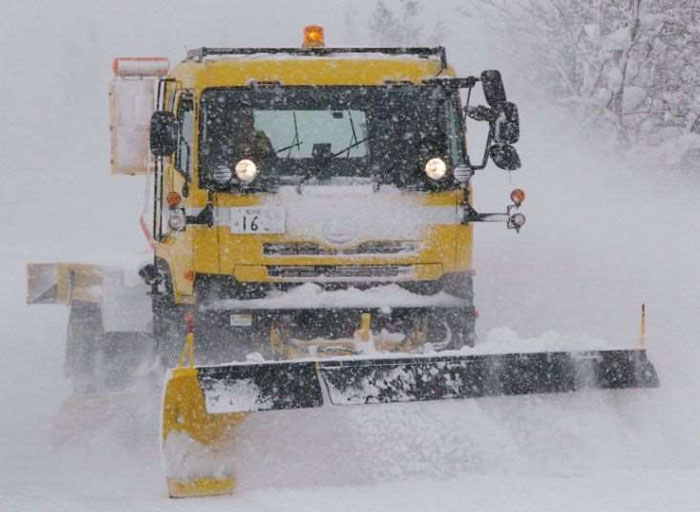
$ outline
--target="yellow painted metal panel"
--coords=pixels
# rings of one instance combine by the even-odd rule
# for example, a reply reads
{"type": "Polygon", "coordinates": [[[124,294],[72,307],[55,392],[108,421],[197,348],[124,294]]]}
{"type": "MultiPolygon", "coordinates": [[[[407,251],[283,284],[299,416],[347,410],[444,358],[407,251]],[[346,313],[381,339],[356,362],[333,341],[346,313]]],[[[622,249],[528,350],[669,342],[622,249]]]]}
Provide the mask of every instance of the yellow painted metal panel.
{"type": "MultiPolygon", "coordinates": [[[[183,434],[189,437],[194,443],[189,444],[189,448],[196,449],[196,444],[205,446],[214,452],[225,449],[232,441],[234,429],[245,419],[245,413],[208,414],[204,404],[204,398],[197,377],[197,370],[192,367],[174,368],[166,377],[163,399],[161,422],[161,441],[166,457],[168,453],[166,445],[169,437],[174,434],[183,434]]],[[[213,470],[211,475],[198,475],[186,479],[168,478],[168,489],[171,497],[203,496],[230,493],[236,484],[232,475],[220,474],[213,470]]],[[[166,466],[170,462],[166,459],[166,466]]]]}
{"type": "Polygon", "coordinates": [[[27,268],[27,304],[67,304],[72,300],[78,300],[90,302],[99,302],[103,269],[97,265],[70,263],[28,263],[27,268]]]}
{"type": "MultiPolygon", "coordinates": [[[[158,249],[158,254],[170,262],[177,302],[193,302],[193,281],[184,277],[186,273],[231,275],[246,282],[269,282],[266,265],[413,265],[419,280],[437,279],[444,273],[468,270],[471,265],[471,226],[451,225],[432,225],[420,234],[420,251],[414,254],[272,256],[263,254],[263,243],[317,241],[291,237],[285,234],[247,235],[232,234],[228,226],[187,226],[186,235],[167,236],[158,249]]],[[[196,105],[202,91],[210,87],[245,86],[252,81],[277,81],[284,85],[380,85],[389,80],[419,82],[440,73],[440,63],[433,59],[364,57],[287,57],[283,58],[251,56],[230,58],[224,57],[201,62],[187,61],[176,66],[171,73],[179,88],[194,92],[196,105]]],[[[267,194],[236,194],[214,193],[213,197],[197,187],[197,137],[193,149],[193,180],[189,185],[189,193],[182,203],[185,208],[202,208],[211,200],[215,208],[258,206],[267,194]]],[[[435,192],[404,192],[408,196],[417,197],[421,205],[441,207],[454,205],[456,210],[461,199],[461,190],[435,192]]],[[[181,192],[184,182],[171,165],[166,165],[166,195],[169,190],[181,192]]],[[[454,76],[454,69],[441,70],[444,75],[454,76]]]]}
{"type": "MultiPolygon", "coordinates": [[[[186,61],[173,68],[170,76],[180,81],[184,87],[198,92],[210,87],[245,86],[252,80],[263,82],[277,81],[284,85],[380,85],[387,81],[410,81],[418,84],[422,79],[434,77],[440,72],[440,62],[435,60],[402,58],[330,58],[303,57],[299,58],[267,58],[253,59],[229,58],[200,62],[186,61]]],[[[451,67],[442,72],[449,76],[455,75],[451,67]]]]}

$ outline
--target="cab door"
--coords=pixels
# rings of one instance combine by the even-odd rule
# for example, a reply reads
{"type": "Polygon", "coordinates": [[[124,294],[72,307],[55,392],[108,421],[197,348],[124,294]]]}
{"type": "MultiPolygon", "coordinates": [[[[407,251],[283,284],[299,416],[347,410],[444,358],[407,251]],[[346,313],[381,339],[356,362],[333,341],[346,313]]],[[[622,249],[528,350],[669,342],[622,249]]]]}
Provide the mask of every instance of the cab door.
{"type": "Polygon", "coordinates": [[[193,147],[195,122],[193,96],[184,90],[175,99],[177,121],[179,130],[177,149],[165,169],[163,188],[163,234],[159,246],[159,255],[168,261],[176,303],[191,302],[193,293],[194,275],[193,242],[192,227],[186,221],[191,202],[190,193],[193,164],[193,147]],[[179,196],[179,202],[174,194],[179,196]]]}

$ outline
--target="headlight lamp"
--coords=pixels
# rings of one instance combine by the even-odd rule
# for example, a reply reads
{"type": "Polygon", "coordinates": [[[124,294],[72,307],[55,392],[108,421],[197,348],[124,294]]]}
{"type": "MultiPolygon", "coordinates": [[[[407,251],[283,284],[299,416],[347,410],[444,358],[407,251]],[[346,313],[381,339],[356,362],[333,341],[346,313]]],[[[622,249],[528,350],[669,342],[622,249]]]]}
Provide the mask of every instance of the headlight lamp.
{"type": "Polygon", "coordinates": [[[252,160],[246,159],[242,159],[236,163],[235,168],[235,173],[239,180],[245,183],[249,183],[253,181],[257,176],[259,171],[256,165],[252,160]]]}
{"type": "Polygon", "coordinates": [[[447,166],[444,160],[440,158],[436,157],[428,160],[425,166],[425,172],[427,176],[431,179],[435,181],[439,181],[444,178],[447,172],[447,166]]]}

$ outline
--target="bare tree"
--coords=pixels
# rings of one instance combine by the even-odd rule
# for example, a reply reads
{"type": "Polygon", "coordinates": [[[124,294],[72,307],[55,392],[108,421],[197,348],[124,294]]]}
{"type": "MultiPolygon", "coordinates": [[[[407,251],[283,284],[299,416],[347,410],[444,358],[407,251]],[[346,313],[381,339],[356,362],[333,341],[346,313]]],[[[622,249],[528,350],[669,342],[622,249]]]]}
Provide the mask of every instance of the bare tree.
{"type": "Polygon", "coordinates": [[[561,101],[573,107],[580,117],[590,123],[613,126],[621,142],[639,142],[658,144],[669,138],[681,136],[700,124],[700,38],[700,3],[696,0],[471,0],[463,10],[466,15],[483,17],[496,27],[507,31],[520,53],[530,79],[543,85],[561,101]]]}

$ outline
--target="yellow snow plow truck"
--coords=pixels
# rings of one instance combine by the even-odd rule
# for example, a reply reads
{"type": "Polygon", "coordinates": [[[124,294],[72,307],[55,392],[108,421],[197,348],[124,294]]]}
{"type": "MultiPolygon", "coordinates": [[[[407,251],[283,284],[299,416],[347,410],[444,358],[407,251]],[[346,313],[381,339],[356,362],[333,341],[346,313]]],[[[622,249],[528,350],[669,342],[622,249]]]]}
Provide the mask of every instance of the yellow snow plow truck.
{"type": "Polygon", "coordinates": [[[470,350],[475,342],[472,255],[473,225],[496,220],[517,231],[525,224],[522,189],[512,191],[510,204],[500,213],[479,213],[472,207],[470,178],[490,161],[509,172],[521,166],[514,145],[520,136],[517,105],[507,100],[499,71],[485,71],[477,76],[459,77],[447,62],[444,48],[325,48],[321,27],[306,27],[301,48],[201,48],[189,51],[184,61],[170,68],[166,59],[116,58],[111,89],[112,172],[150,176],[152,227],[144,225],[154,249],[154,259],[139,270],[142,286],[130,285],[116,270],[89,265],[37,264],[29,266],[29,302],[61,302],[70,306],[67,366],[71,377],[87,390],[96,389],[94,365],[105,364],[118,384],[151,352],[166,370],[162,408],[161,440],[170,496],[195,496],[232,492],[236,479],[221,461],[244,415],[260,411],[536,393],[569,392],[587,387],[620,388],[658,386],[657,376],[643,349],[482,354],[470,350]],[[466,121],[488,123],[486,144],[475,160],[466,152],[466,121]],[[473,88],[480,86],[486,105],[470,105],[473,88]]]}

